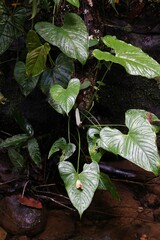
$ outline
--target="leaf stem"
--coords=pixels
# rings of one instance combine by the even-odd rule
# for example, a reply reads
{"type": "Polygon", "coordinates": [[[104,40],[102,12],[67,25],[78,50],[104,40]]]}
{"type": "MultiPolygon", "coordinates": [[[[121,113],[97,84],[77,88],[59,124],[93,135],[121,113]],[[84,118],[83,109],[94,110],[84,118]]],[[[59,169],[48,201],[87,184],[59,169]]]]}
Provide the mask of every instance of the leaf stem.
{"type": "Polygon", "coordinates": [[[79,168],[80,158],[81,144],[80,134],[78,129],[77,127],[78,141],[78,152],[77,165],[77,173],[79,173],[79,168]]]}
{"type": "Polygon", "coordinates": [[[70,143],[71,142],[70,137],[70,116],[69,114],[68,121],[68,142],[70,143]]]}

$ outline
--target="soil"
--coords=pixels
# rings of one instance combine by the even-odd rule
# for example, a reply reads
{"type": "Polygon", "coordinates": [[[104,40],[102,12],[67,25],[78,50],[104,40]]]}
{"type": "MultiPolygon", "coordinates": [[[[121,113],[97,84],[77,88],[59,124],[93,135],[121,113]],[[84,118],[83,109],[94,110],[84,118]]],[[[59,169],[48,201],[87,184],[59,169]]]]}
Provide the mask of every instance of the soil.
{"type": "MultiPolygon", "coordinates": [[[[113,168],[121,170],[125,173],[130,172],[134,173],[134,177],[119,175],[111,173],[109,174],[118,191],[120,199],[114,199],[108,191],[97,190],[93,200],[89,208],[86,210],[81,219],[78,214],[70,203],[65,197],[66,195],[63,188],[58,197],[53,193],[53,199],[59,203],[55,203],[51,204],[51,201],[42,201],[46,208],[45,220],[42,224],[38,222],[37,229],[35,224],[30,220],[33,226],[35,227],[30,226],[31,230],[30,232],[27,220],[20,220],[24,223],[19,224],[18,232],[13,235],[9,230],[6,238],[1,238],[8,240],[88,240],[159,240],[160,230],[160,176],[155,177],[152,173],[145,171],[124,159],[108,161],[107,165],[113,168]],[[25,230],[25,226],[22,224],[27,224],[27,231],[25,230]],[[36,236],[32,230],[35,228],[36,236]],[[59,205],[62,204],[65,206],[59,205]]],[[[2,223],[5,231],[9,223],[8,213],[10,213],[5,204],[5,214],[3,213],[3,219],[8,219],[6,223],[2,223]]],[[[16,209],[13,209],[13,212],[17,211],[17,204],[12,202],[11,205],[16,205],[16,209]]],[[[13,220],[15,225],[15,219],[11,219],[12,227],[13,229],[13,220]]],[[[20,206],[20,214],[22,213],[22,206],[20,206]]],[[[30,206],[27,208],[28,216],[30,206]]],[[[17,214],[18,213],[14,213],[13,216],[17,214]]],[[[37,216],[39,218],[39,212],[37,216]]],[[[1,204],[1,209],[3,208],[1,204]]]]}

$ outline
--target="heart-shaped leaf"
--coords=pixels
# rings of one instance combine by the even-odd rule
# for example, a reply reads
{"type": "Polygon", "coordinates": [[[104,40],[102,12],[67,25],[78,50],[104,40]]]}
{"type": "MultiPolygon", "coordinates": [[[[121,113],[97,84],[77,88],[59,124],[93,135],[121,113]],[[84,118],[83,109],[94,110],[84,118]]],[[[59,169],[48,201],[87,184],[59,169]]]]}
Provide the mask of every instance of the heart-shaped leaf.
{"type": "Polygon", "coordinates": [[[60,161],[63,161],[67,159],[75,152],[76,148],[76,146],[72,143],[67,143],[65,139],[63,138],[58,139],[56,142],[54,142],[49,152],[48,158],[50,158],[51,155],[58,151],[62,150],[62,154],[60,158],[60,161]]]}
{"type": "Polygon", "coordinates": [[[83,213],[87,208],[88,208],[92,200],[99,183],[100,172],[99,171],[99,165],[95,162],[90,163],[92,164],[85,164],[82,172],[79,174],[76,172],[74,167],[71,162],[63,161],[61,162],[60,162],[58,167],[60,174],[60,175],[64,182],[69,197],[73,205],[78,211],[81,217],[83,213]]]}
{"type": "Polygon", "coordinates": [[[104,52],[97,49],[93,50],[93,55],[99,60],[111,61],[112,62],[117,63],[123,66],[129,74],[134,75],[140,75],[149,78],[154,78],[160,76],[160,64],[141,50],[141,49],[130,44],[128,44],[111,36],[106,36],[102,38],[102,39],[105,44],[106,45],[111,48],[115,50],[115,55],[112,54],[108,52],[104,52]]]}
{"type": "Polygon", "coordinates": [[[118,130],[107,127],[103,128],[100,132],[100,140],[98,141],[99,147],[100,147],[115,154],[118,154],[136,164],[146,170],[154,172],[157,176],[160,166],[160,158],[157,147],[156,142],[156,135],[151,125],[147,119],[143,117],[133,109],[126,112],[125,118],[126,120],[126,125],[129,129],[128,134],[123,134],[118,130]]]}
{"type": "Polygon", "coordinates": [[[24,21],[26,17],[26,9],[24,8],[17,8],[11,15],[11,11],[10,13],[9,8],[6,8],[4,3],[2,2],[1,1],[0,5],[2,12],[0,19],[0,54],[4,53],[10,46],[11,44],[14,40],[15,39],[21,35],[22,35],[23,25],[24,21]]]}
{"type": "Polygon", "coordinates": [[[50,47],[48,43],[45,43],[45,44],[39,47],[38,47],[27,54],[26,63],[26,74],[30,77],[34,77],[40,74],[46,68],[46,64],[47,56],[50,50],[50,47]]]}
{"type": "Polygon", "coordinates": [[[30,138],[32,139],[29,139],[27,146],[28,144],[28,148],[29,154],[34,163],[39,167],[41,163],[41,155],[38,142],[37,141],[35,138],[30,138]]]}
{"type": "Polygon", "coordinates": [[[79,60],[83,65],[85,63],[88,57],[88,34],[87,29],[84,22],[83,21],[77,14],[71,13],[69,13],[65,15],[64,20],[64,24],[62,27],[58,27],[48,22],[40,22],[36,23],[35,28],[39,35],[51,44],[58,47],[65,54],[69,57],[79,60]]]}
{"type": "Polygon", "coordinates": [[[20,86],[21,88],[22,93],[26,96],[31,93],[32,90],[36,87],[39,77],[40,76],[33,77],[29,77],[26,73],[26,67],[24,63],[20,61],[18,61],[15,66],[14,71],[14,75],[15,79],[20,86]]]}
{"type": "Polygon", "coordinates": [[[54,68],[47,69],[41,74],[40,81],[40,86],[42,91],[46,94],[48,94],[49,91],[51,86],[52,85],[56,83],[61,85],[62,87],[66,88],[71,77],[73,73],[74,69],[73,59],[70,58],[65,55],[66,54],[60,53],[62,54],[59,54],[55,62],[54,67],[54,68]]]}
{"type": "Polygon", "coordinates": [[[79,0],[67,0],[67,2],[68,2],[74,6],[78,8],[79,8],[80,4],[79,0]]]}
{"type": "Polygon", "coordinates": [[[54,101],[59,104],[66,113],[68,116],[68,114],[74,105],[80,89],[80,83],[79,79],[74,78],[69,81],[69,83],[67,89],[62,88],[60,85],[56,84],[52,86],[50,90],[50,94],[54,101]]]}

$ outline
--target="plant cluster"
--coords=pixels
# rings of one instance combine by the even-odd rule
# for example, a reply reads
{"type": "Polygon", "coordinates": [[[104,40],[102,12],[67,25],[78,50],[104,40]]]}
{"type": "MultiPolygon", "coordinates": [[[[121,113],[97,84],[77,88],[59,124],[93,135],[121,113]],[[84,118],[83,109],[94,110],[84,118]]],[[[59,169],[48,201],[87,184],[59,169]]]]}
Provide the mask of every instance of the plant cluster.
{"type": "MultiPolygon", "coordinates": [[[[56,153],[60,153],[58,168],[61,177],[64,182],[70,200],[81,216],[91,203],[96,189],[100,188],[110,191],[112,195],[116,195],[113,185],[108,176],[100,172],[99,163],[104,153],[108,151],[121,156],[136,164],[147,171],[151,171],[157,176],[160,165],[160,158],[156,143],[156,135],[160,129],[156,123],[160,121],[155,115],[144,110],[135,109],[131,109],[126,112],[124,126],[128,129],[128,133],[124,133],[112,126],[107,125],[103,126],[95,119],[94,123],[90,120],[91,124],[87,127],[83,124],[90,111],[98,90],[103,84],[108,67],[101,81],[95,80],[94,91],[91,103],[87,113],[78,108],[77,99],[82,90],[91,86],[89,79],[83,84],[76,75],[74,68],[76,63],[84,65],[93,57],[97,63],[97,68],[99,71],[102,64],[106,67],[108,62],[110,63],[109,68],[114,63],[119,64],[124,67],[127,73],[133,75],[139,75],[151,79],[160,76],[160,65],[153,59],[140,49],[132,45],[117,39],[113,36],[105,36],[100,39],[90,39],[86,25],[83,19],[77,13],[66,13],[60,26],[55,24],[55,19],[58,15],[59,8],[62,4],[60,0],[47,0],[43,1],[37,0],[31,0],[25,6],[21,6],[18,0],[14,6],[7,6],[3,0],[0,4],[0,13],[1,17],[0,24],[0,54],[3,54],[10,46],[13,40],[18,38],[24,36],[26,43],[27,51],[25,59],[17,58],[14,70],[14,77],[19,85],[22,92],[25,96],[29,95],[37,85],[47,97],[48,103],[60,114],[68,116],[68,139],[62,138],[56,140],[51,147],[48,155],[48,159],[56,153]],[[80,161],[81,145],[79,128],[85,128],[88,145],[88,150],[90,157],[90,162],[84,164],[82,172],[80,169],[80,161]],[[71,113],[75,112],[75,119],[78,135],[78,144],[72,143],[70,135],[70,121],[71,113]],[[48,21],[36,21],[37,17],[42,7],[46,11],[53,9],[53,17],[48,21]],[[29,15],[32,22],[31,27],[27,33],[24,33],[24,24],[29,15]],[[77,151],[77,158],[75,166],[69,160],[77,151]]],[[[15,118],[26,133],[13,136],[1,141],[0,148],[6,148],[13,164],[21,169],[24,165],[24,159],[20,152],[20,148],[24,143],[26,144],[30,155],[35,164],[39,166],[41,162],[40,152],[37,140],[34,137],[34,133],[32,127],[28,125],[23,117],[15,113],[15,118]]],[[[67,2],[75,7],[80,8],[80,0],[67,0],[67,2]]]]}

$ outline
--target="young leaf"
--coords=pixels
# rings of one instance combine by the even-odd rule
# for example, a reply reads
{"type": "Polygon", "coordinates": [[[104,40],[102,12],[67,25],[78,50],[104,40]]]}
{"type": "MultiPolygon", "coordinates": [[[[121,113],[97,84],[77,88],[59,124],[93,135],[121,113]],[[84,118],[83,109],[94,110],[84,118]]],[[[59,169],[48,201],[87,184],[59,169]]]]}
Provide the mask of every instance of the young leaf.
{"type": "Polygon", "coordinates": [[[8,155],[12,163],[16,169],[20,171],[21,170],[23,169],[25,165],[25,161],[23,157],[19,152],[12,148],[11,147],[8,151],[8,155]]]}
{"type": "Polygon", "coordinates": [[[58,47],[65,54],[69,57],[79,60],[84,65],[88,57],[88,34],[87,29],[82,19],[76,14],[72,13],[69,13],[65,15],[64,20],[64,24],[62,27],[58,27],[48,22],[40,22],[36,23],[35,28],[39,35],[51,44],[58,47]]]}
{"type": "Polygon", "coordinates": [[[25,134],[20,134],[16,135],[12,136],[14,137],[10,137],[4,140],[0,143],[0,148],[2,148],[15,147],[20,145],[25,142],[29,139],[29,135],[25,134]]]}
{"type": "Polygon", "coordinates": [[[27,54],[26,63],[26,74],[30,77],[34,77],[40,74],[46,68],[46,64],[47,56],[50,50],[50,47],[48,43],[45,43],[45,44],[39,47],[38,47],[27,54]]]}
{"type": "Polygon", "coordinates": [[[68,195],[73,205],[78,211],[81,217],[83,213],[83,212],[88,208],[92,200],[99,183],[99,165],[95,162],[90,163],[92,164],[85,164],[82,172],[79,174],[76,172],[74,167],[71,162],[63,161],[59,163],[58,167],[60,174],[61,177],[64,182],[68,195]]]}
{"type": "Polygon", "coordinates": [[[74,6],[78,8],[80,7],[80,3],[79,0],[67,0],[67,2],[68,2],[74,6]]]}
{"type": "Polygon", "coordinates": [[[112,196],[112,197],[116,199],[120,199],[119,195],[115,186],[109,177],[109,176],[104,173],[101,172],[100,175],[99,184],[98,189],[105,190],[109,192],[112,196]]]}
{"type": "Polygon", "coordinates": [[[80,89],[80,83],[79,79],[74,78],[69,81],[69,83],[67,89],[62,88],[60,85],[56,84],[52,86],[50,90],[50,94],[54,101],[59,104],[66,113],[68,116],[68,114],[74,105],[80,89]]]}
{"type": "Polygon", "coordinates": [[[40,87],[42,91],[46,94],[48,94],[49,91],[51,86],[52,85],[56,83],[60,85],[65,88],[67,87],[69,80],[70,80],[73,73],[74,69],[73,59],[70,58],[65,55],[66,54],[60,53],[62,54],[59,54],[55,62],[54,68],[47,69],[41,74],[40,81],[40,87]]]}
{"type": "Polygon", "coordinates": [[[28,143],[28,148],[29,154],[34,163],[39,167],[41,163],[41,156],[39,146],[37,140],[34,138],[33,138],[29,140],[28,143]]]}
{"type": "Polygon", "coordinates": [[[124,134],[120,132],[120,131],[116,129],[112,129],[108,127],[103,128],[100,132],[100,138],[98,142],[99,147],[100,147],[115,154],[118,154],[123,157],[136,164],[146,170],[154,172],[157,176],[160,166],[160,158],[157,147],[156,142],[156,134],[148,120],[147,120],[134,110],[130,110],[126,112],[125,119],[126,125],[129,129],[128,134],[124,134]]]}
{"type": "Polygon", "coordinates": [[[141,49],[130,44],[128,44],[111,36],[106,36],[102,38],[102,39],[105,45],[115,50],[115,55],[112,55],[112,54],[108,52],[104,52],[97,49],[93,50],[93,55],[99,60],[111,61],[112,62],[122,65],[130,75],[138,75],[143,76],[150,79],[155,77],[160,76],[160,64],[141,50],[141,49]]]}
{"type": "Polygon", "coordinates": [[[32,30],[29,30],[29,31],[27,35],[27,46],[28,52],[30,52],[39,47],[42,46],[42,45],[38,36],[36,32],[32,30]]]}
{"type": "Polygon", "coordinates": [[[100,131],[98,129],[94,128],[90,128],[88,131],[87,136],[88,148],[90,156],[93,162],[94,161],[99,162],[105,152],[104,149],[100,148],[99,149],[98,143],[99,135],[100,131]]]}
{"type": "Polygon", "coordinates": [[[14,75],[15,79],[20,86],[21,88],[22,93],[26,96],[30,94],[32,90],[36,87],[39,77],[40,76],[32,77],[28,77],[26,73],[26,67],[24,63],[20,61],[18,61],[15,66],[14,71],[14,75]]]}
{"type": "Polygon", "coordinates": [[[76,146],[74,144],[70,143],[66,143],[66,140],[63,138],[58,139],[56,142],[54,142],[49,152],[48,158],[50,158],[51,155],[58,151],[62,150],[62,154],[60,158],[60,161],[63,161],[67,159],[71,156],[72,156],[76,149],[76,146]]]}
{"type": "Polygon", "coordinates": [[[29,1],[32,2],[32,15],[31,19],[33,19],[36,15],[38,11],[38,6],[40,2],[40,0],[33,0],[29,1]]]}

